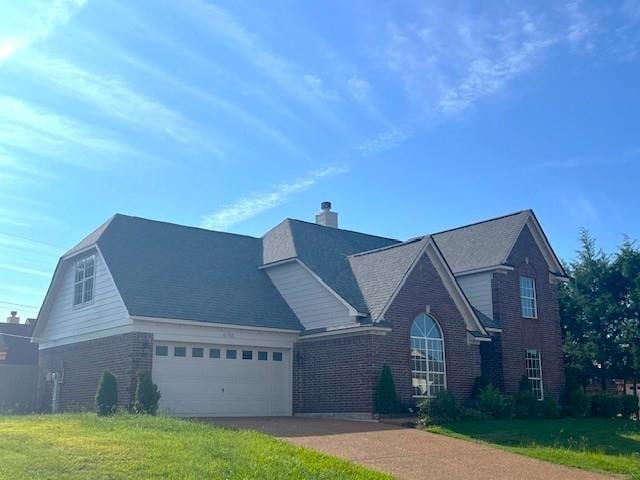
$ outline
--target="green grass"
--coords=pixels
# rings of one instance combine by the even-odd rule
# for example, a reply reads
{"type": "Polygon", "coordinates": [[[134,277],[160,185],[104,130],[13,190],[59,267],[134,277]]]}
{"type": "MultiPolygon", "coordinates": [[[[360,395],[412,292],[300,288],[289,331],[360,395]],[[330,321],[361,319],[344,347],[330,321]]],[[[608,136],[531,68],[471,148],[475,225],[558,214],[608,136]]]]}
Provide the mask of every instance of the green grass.
{"type": "Polygon", "coordinates": [[[599,419],[560,419],[558,420],[508,420],[461,422],[447,425],[427,428],[432,432],[469,440],[486,442],[513,452],[551,462],[589,470],[622,474],[635,480],[640,478],[640,423],[631,421],[599,419]]]}
{"type": "Polygon", "coordinates": [[[0,479],[134,479],[288,479],[389,479],[385,475],[357,466],[346,461],[291,445],[260,433],[219,428],[208,424],[163,417],[119,415],[111,418],[100,418],[90,413],[53,416],[0,416],[0,479]]]}

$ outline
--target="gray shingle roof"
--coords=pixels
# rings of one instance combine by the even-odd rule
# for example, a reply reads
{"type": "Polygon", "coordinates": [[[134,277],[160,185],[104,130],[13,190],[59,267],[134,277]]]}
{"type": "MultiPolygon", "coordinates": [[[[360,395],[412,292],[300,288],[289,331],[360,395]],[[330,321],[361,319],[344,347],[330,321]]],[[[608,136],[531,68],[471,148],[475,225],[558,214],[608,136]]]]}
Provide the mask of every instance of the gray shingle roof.
{"type": "Polygon", "coordinates": [[[297,318],[272,284],[266,273],[257,268],[262,262],[262,240],[256,238],[177,225],[117,214],[113,217],[97,236],[97,242],[130,315],[190,320],[214,323],[299,330],[303,328],[297,318]]]}
{"type": "Polygon", "coordinates": [[[378,319],[383,312],[385,307],[393,295],[418,254],[424,245],[425,239],[417,239],[412,241],[393,245],[389,247],[350,256],[349,261],[359,288],[363,296],[372,319],[378,319]]]}
{"type": "Polygon", "coordinates": [[[311,269],[340,296],[357,310],[362,313],[368,313],[368,308],[350,265],[347,257],[352,254],[380,248],[399,243],[398,240],[351,231],[323,226],[298,220],[287,219],[266,234],[263,239],[265,249],[264,254],[265,264],[289,258],[296,257],[311,269]]]}
{"type": "Polygon", "coordinates": [[[434,234],[432,235],[451,269],[455,273],[503,264],[506,260],[531,211],[525,210],[501,217],[434,234]]]}

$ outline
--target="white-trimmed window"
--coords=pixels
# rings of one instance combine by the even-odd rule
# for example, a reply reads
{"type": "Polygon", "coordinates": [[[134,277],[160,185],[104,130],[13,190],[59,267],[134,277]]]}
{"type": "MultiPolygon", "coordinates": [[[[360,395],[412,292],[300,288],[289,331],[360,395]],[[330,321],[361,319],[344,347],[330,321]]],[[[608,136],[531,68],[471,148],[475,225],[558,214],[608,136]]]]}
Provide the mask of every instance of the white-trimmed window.
{"type": "Polygon", "coordinates": [[[74,294],[73,301],[74,306],[79,305],[93,301],[94,295],[95,260],[95,256],[91,255],[77,261],[75,269],[74,294]]]}
{"type": "Polygon", "coordinates": [[[434,318],[426,314],[420,314],[413,322],[410,333],[412,374],[412,385],[414,389],[414,398],[424,398],[433,397],[446,388],[445,359],[443,336],[440,328],[434,318]]]}
{"type": "Polygon", "coordinates": [[[520,276],[520,286],[521,308],[522,316],[526,318],[537,318],[536,290],[535,285],[535,281],[532,277],[520,276]]]}
{"type": "Polygon", "coordinates": [[[538,400],[543,400],[544,396],[542,373],[540,350],[526,350],[525,365],[526,369],[526,373],[531,385],[532,392],[538,400]]]}

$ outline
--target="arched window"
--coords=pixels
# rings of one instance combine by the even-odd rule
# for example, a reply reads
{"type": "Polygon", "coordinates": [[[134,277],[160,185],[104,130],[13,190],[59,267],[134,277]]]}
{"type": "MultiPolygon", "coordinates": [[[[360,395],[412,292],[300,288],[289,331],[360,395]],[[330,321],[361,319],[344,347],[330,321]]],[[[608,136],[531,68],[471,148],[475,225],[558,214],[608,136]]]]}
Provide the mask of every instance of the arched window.
{"type": "Polygon", "coordinates": [[[445,357],[443,337],[442,332],[436,321],[430,315],[420,314],[413,322],[410,333],[412,372],[412,383],[414,390],[414,398],[420,398],[433,397],[446,388],[445,367],[445,357]]]}

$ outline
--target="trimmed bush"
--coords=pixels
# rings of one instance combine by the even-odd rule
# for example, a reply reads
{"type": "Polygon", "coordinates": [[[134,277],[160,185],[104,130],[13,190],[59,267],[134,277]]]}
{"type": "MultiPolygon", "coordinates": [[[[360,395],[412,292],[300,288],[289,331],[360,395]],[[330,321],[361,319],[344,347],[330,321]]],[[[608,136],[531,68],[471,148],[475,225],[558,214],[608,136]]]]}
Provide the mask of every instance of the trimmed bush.
{"type": "Polygon", "coordinates": [[[585,393],[582,387],[578,387],[567,394],[565,409],[565,413],[570,416],[579,418],[580,417],[585,417],[591,413],[590,406],[590,398],[585,393]]]}
{"type": "Polygon", "coordinates": [[[461,408],[461,420],[466,421],[476,421],[489,420],[492,418],[485,413],[475,408],[461,408]]]}
{"type": "Polygon", "coordinates": [[[488,375],[483,374],[476,377],[472,388],[471,397],[472,401],[476,401],[479,396],[481,391],[491,384],[490,379],[488,375]]]}
{"type": "Polygon", "coordinates": [[[513,397],[504,394],[499,390],[490,385],[480,391],[478,399],[476,403],[479,410],[484,413],[495,419],[500,419],[509,418],[513,415],[514,403],[513,397]]]}
{"type": "Polygon", "coordinates": [[[99,383],[95,398],[95,406],[97,414],[103,416],[114,414],[117,408],[117,381],[115,376],[109,371],[105,369],[99,383]]]}
{"type": "Polygon", "coordinates": [[[540,408],[538,398],[532,393],[531,384],[529,380],[526,376],[523,376],[519,383],[519,390],[514,399],[514,416],[517,418],[538,418],[544,415],[542,408],[540,408]]]}
{"type": "Polygon", "coordinates": [[[461,416],[461,410],[454,394],[447,390],[441,390],[436,397],[427,399],[420,404],[420,413],[419,418],[420,424],[424,426],[441,424],[454,422],[460,420],[461,416]]]}
{"type": "Polygon", "coordinates": [[[151,372],[146,371],[138,373],[136,390],[135,395],[134,412],[140,414],[148,414],[155,415],[158,408],[158,403],[161,396],[158,390],[157,385],[152,382],[151,372]]]}
{"type": "Polygon", "coordinates": [[[630,417],[635,414],[639,411],[639,405],[640,397],[633,395],[624,395],[622,398],[622,412],[621,412],[624,417],[630,417]]]}
{"type": "Polygon", "coordinates": [[[591,414],[593,417],[610,418],[614,417],[622,410],[621,405],[622,401],[621,400],[622,397],[613,395],[606,393],[599,393],[590,396],[591,414]]]}
{"type": "Polygon", "coordinates": [[[401,409],[400,403],[397,397],[392,373],[388,365],[384,365],[381,372],[376,393],[375,404],[375,412],[381,414],[390,414],[399,412],[401,409]]]}
{"type": "Polygon", "coordinates": [[[538,402],[541,406],[541,408],[544,418],[554,419],[555,418],[559,418],[560,414],[560,411],[558,403],[556,399],[550,396],[546,396],[542,402],[538,402]]]}

